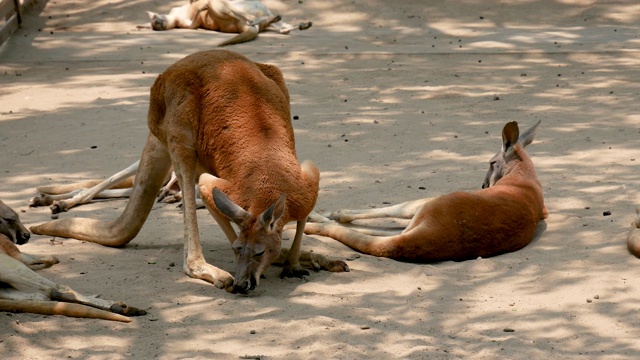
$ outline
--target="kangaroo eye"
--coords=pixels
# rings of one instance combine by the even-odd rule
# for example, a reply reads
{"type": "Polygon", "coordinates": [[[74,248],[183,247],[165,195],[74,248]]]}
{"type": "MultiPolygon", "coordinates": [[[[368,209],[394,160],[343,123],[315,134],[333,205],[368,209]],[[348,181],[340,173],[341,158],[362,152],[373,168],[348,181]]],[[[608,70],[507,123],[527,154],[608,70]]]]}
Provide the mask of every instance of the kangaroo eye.
{"type": "Polygon", "coordinates": [[[15,220],[16,219],[8,218],[3,218],[4,221],[10,224],[12,224],[15,220]]]}
{"type": "Polygon", "coordinates": [[[258,257],[262,256],[265,252],[263,249],[262,251],[258,252],[257,251],[254,255],[254,257],[258,257]]]}

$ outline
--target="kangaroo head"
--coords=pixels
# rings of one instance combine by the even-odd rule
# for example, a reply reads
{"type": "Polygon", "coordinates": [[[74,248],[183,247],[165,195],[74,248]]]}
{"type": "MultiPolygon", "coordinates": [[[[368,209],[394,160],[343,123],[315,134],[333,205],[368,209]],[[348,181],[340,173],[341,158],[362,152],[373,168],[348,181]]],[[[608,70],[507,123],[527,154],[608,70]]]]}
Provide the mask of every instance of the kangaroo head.
{"type": "Polygon", "coordinates": [[[1,201],[0,202],[0,234],[3,234],[9,238],[13,242],[20,245],[26,243],[30,238],[30,232],[23,225],[20,221],[18,214],[12,209],[1,201]]]}
{"type": "Polygon", "coordinates": [[[217,188],[213,188],[213,198],[216,208],[226,217],[238,225],[240,231],[236,240],[232,245],[236,259],[236,271],[234,277],[233,292],[246,294],[258,285],[260,277],[266,269],[280,254],[282,234],[282,225],[280,221],[285,211],[286,203],[286,198],[284,194],[262,213],[257,217],[246,211],[241,207],[233,202],[226,194],[217,188]]]}
{"type": "Polygon", "coordinates": [[[499,180],[510,172],[513,168],[513,164],[522,160],[522,156],[527,153],[516,147],[525,147],[533,141],[538,127],[541,121],[539,121],[524,133],[520,134],[517,122],[513,121],[505,125],[502,132],[502,148],[496,155],[491,158],[489,162],[490,166],[482,186],[483,189],[491,187],[499,180]]]}
{"type": "Polygon", "coordinates": [[[166,16],[158,14],[153,12],[147,11],[147,13],[149,17],[152,29],[158,31],[165,30],[166,25],[168,22],[168,20],[166,16]]]}

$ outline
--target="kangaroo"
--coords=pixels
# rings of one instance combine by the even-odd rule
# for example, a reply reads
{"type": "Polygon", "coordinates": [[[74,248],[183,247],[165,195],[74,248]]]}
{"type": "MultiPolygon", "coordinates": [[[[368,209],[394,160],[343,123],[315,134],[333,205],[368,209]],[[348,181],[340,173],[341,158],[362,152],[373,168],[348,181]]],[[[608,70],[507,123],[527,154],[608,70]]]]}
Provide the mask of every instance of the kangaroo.
{"type": "Polygon", "coordinates": [[[411,218],[408,226],[398,235],[387,232],[358,230],[333,223],[307,223],[305,233],[331,237],[358,251],[376,256],[411,262],[433,262],[449,260],[457,261],[492,256],[521,249],[532,241],[539,221],[547,217],[548,212],[544,204],[542,188],[535,171],[533,163],[524,148],[533,141],[539,122],[520,136],[517,122],[509,122],[504,126],[502,134],[503,144],[501,149],[490,161],[490,167],[481,190],[470,192],[455,192],[432,199],[417,200],[381,209],[357,211],[343,210],[332,214],[328,217],[344,223],[360,219],[383,217],[411,218]]]}
{"type": "Polygon", "coordinates": [[[636,209],[636,218],[632,224],[632,228],[629,233],[627,237],[627,245],[629,252],[635,256],[640,258],[640,205],[636,209]]]}
{"type": "Polygon", "coordinates": [[[106,199],[128,197],[131,195],[134,178],[140,161],[136,162],[105,180],[92,180],[80,183],[65,185],[42,186],[37,188],[39,195],[29,200],[29,207],[49,206],[53,215],[57,214],[61,212],[65,212],[75,206],[88,203],[94,199],[106,199]]]}
{"type": "MultiPolygon", "coordinates": [[[[290,117],[289,94],[280,70],[275,66],[253,62],[237,53],[221,50],[194,53],[180,60],[160,74],[151,88],[148,121],[150,132],[141,157],[132,193],[123,213],[114,222],[75,218],[56,220],[30,228],[34,233],[80,239],[108,246],[123,246],[132,240],[144,224],[166,175],[172,165],[183,195],[184,239],[184,270],[188,275],[232,292],[246,293],[256,287],[265,269],[281,255],[282,229],[287,222],[297,221],[297,229],[291,246],[284,259],[281,276],[300,277],[309,274],[300,264],[300,247],[305,223],[318,198],[319,170],[310,160],[299,164],[296,156],[294,134],[290,117]],[[236,255],[235,279],[226,271],[205,262],[200,242],[196,213],[195,189],[196,179],[206,206],[229,240],[236,255]],[[240,227],[240,235],[235,233],[231,220],[240,227]]],[[[330,271],[349,271],[345,262],[329,260],[322,262],[330,271]]]]}
{"type": "MultiPolygon", "coordinates": [[[[39,195],[30,199],[29,202],[29,207],[50,206],[52,217],[61,212],[65,212],[76,206],[88,203],[96,199],[106,199],[127,198],[131,195],[135,176],[140,162],[138,160],[124,169],[104,180],[90,180],[78,183],[43,186],[36,188],[39,195]]],[[[172,203],[182,200],[180,189],[177,185],[177,178],[173,171],[167,177],[165,184],[160,191],[157,198],[157,202],[172,203]]],[[[205,206],[199,203],[198,208],[205,206]]]]}
{"type": "Polygon", "coordinates": [[[287,35],[293,29],[306,30],[312,26],[312,22],[304,22],[297,25],[292,25],[282,22],[280,16],[272,14],[270,10],[258,0],[192,0],[189,4],[178,7],[172,8],[167,16],[152,12],[148,12],[152,29],[157,31],[175,29],[173,28],[196,29],[200,28],[228,33],[240,33],[234,37],[222,42],[218,46],[223,46],[251,41],[255,39],[260,32],[267,30],[275,31],[287,35]]]}
{"type": "Polygon", "coordinates": [[[17,213],[0,200],[0,311],[23,312],[50,315],[62,315],[74,317],[93,318],[125,322],[131,322],[130,316],[146,315],[146,311],[131,307],[121,302],[116,302],[83,295],[62,284],[58,284],[35,273],[34,270],[46,268],[58,263],[58,259],[53,256],[35,256],[20,252],[16,245],[22,245],[30,239],[30,233],[22,224],[17,213]]]}

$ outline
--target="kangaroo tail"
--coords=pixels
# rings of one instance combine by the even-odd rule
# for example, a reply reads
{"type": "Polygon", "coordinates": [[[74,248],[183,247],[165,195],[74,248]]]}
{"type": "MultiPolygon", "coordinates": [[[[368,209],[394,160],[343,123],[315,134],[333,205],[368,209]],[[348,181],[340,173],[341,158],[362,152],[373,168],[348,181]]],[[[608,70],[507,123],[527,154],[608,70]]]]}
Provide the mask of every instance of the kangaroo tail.
{"type": "Polygon", "coordinates": [[[219,47],[247,42],[253,40],[258,36],[259,32],[259,28],[256,24],[248,27],[245,31],[239,34],[234,37],[223,42],[217,45],[219,47]]]}
{"type": "Polygon", "coordinates": [[[40,314],[45,315],[60,315],[79,318],[91,318],[123,322],[132,322],[130,318],[122,315],[99,309],[80,304],[69,303],[50,301],[40,301],[30,300],[26,301],[4,300],[0,300],[0,311],[40,314]]]}

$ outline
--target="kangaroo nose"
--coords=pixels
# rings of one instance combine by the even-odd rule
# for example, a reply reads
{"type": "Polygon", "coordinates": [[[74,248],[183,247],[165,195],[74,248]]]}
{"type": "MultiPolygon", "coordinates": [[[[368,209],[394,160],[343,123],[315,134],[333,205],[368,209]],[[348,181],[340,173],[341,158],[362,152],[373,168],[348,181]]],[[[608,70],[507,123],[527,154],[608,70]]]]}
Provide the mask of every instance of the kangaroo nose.
{"type": "Polygon", "coordinates": [[[27,243],[30,238],[30,233],[28,232],[21,232],[23,233],[19,233],[17,241],[17,243],[21,245],[27,243]]]}
{"type": "Polygon", "coordinates": [[[249,284],[247,281],[241,283],[233,285],[233,292],[235,293],[246,294],[250,291],[249,284]]]}

